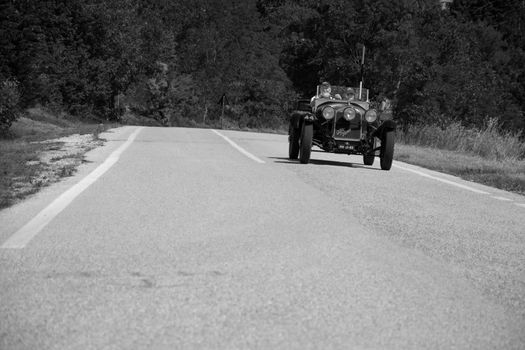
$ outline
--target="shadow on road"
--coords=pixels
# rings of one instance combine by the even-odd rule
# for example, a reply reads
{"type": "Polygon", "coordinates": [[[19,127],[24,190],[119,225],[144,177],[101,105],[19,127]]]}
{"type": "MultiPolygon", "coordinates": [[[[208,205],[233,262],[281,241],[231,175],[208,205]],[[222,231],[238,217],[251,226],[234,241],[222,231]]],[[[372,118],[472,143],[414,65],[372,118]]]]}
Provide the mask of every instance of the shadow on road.
{"type": "MultiPolygon", "coordinates": [[[[348,162],[343,162],[330,160],[314,159],[310,159],[309,163],[316,165],[333,166],[344,167],[357,168],[361,168],[376,171],[381,169],[375,168],[361,164],[354,163],[348,162]]],[[[300,164],[298,160],[290,160],[289,158],[281,157],[269,157],[270,159],[274,159],[274,163],[289,164],[300,164]]]]}

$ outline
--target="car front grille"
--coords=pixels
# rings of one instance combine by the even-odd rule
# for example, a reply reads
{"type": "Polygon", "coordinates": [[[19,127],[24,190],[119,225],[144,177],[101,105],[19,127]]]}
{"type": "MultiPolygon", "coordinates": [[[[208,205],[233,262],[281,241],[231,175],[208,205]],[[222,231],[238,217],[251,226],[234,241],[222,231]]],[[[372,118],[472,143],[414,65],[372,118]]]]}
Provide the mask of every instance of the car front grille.
{"type": "Polygon", "coordinates": [[[350,121],[345,120],[342,116],[336,116],[336,118],[333,131],[333,135],[334,139],[339,140],[350,140],[357,141],[361,140],[361,119],[359,115],[355,116],[357,117],[350,121]]]}

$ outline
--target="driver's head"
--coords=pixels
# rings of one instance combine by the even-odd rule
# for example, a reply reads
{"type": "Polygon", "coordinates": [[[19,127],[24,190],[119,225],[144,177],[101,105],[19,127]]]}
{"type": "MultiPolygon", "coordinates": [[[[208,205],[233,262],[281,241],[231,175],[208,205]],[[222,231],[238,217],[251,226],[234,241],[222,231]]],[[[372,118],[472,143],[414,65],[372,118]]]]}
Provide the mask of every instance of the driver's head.
{"type": "Polygon", "coordinates": [[[353,88],[350,87],[346,89],[345,94],[345,98],[349,100],[353,100],[355,97],[355,92],[353,88]]]}
{"type": "Polygon", "coordinates": [[[331,87],[329,83],[327,82],[323,82],[321,85],[320,91],[321,97],[325,97],[326,98],[330,97],[331,91],[331,87]]]}

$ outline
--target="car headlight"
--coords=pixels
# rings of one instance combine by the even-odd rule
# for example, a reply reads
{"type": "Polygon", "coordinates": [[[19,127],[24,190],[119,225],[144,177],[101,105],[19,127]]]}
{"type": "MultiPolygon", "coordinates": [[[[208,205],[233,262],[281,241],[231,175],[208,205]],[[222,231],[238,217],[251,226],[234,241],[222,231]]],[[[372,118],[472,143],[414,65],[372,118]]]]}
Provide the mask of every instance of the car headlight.
{"type": "Polygon", "coordinates": [[[323,116],[326,120],[332,119],[334,117],[335,113],[335,112],[333,108],[329,106],[328,106],[324,108],[322,112],[323,116]]]}
{"type": "Polygon", "coordinates": [[[343,116],[345,120],[350,121],[354,119],[356,115],[356,112],[354,108],[345,108],[343,112],[343,116]]]}
{"type": "Polygon", "coordinates": [[[377,112],[373,109],[369,109],[365,114],[365,118],[368,123],[372,123],[372,122],[376,121],[377,117],[377,112]]]}

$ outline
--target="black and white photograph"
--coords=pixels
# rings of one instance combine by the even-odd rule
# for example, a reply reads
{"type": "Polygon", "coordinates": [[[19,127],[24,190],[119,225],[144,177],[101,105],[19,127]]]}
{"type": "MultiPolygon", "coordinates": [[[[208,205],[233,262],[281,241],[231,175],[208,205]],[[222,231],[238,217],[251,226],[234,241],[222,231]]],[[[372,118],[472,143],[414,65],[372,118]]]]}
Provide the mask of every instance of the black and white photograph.
{"type": "Polygon", "coordinates": [[[525,0],[0,0],[0,350],[15,350],[330,349],[425,349],[525,350],[525,0]]]}

